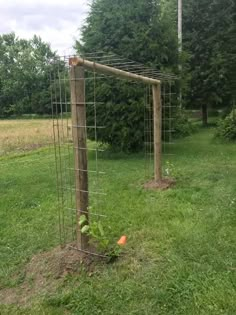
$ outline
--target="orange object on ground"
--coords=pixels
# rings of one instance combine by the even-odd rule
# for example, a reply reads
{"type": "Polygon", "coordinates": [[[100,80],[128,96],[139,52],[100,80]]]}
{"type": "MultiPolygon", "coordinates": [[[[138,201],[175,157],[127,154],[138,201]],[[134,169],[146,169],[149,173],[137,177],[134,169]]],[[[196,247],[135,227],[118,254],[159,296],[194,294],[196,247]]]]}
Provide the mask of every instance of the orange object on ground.
{"type": "Polygon", "coordinates": [[[117,242],[118,245],[125,245],[127,241],[127,237],[124,235],[122,236],[121,237],[117,242]]]}

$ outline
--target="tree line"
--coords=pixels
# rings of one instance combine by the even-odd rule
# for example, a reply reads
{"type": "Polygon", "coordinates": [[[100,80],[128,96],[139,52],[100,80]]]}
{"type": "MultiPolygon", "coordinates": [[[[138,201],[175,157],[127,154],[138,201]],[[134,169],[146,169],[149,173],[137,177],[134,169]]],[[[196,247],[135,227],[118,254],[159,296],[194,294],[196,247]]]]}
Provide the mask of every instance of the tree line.
{"type": "Polygon", "coordinates": [[[12,115],[31,114],[48,114],[51,112],[50,89],[50,74],[52,66],[50,62],[56,57],[56,53],[51,51],[50,45],[42,41],[40,37],[35,36],[29,40],[19,38],[13,33],[1,35],[0,38],[0,116],[7,117],[12,115]]]}
{"type": "MultiPolygon", "coordinates": [[[[176,73],[180,78],[180,83],[183,94],[183,107],[202,110],[203,123],[207,125],[207,112],[209,108],[225,108],[229,110],[234,105],[236,94],[236,5],[234,0],[183,0],[183,53],[179,55],[178,50],[177,27],[177,0],[92,0],[90,9],[87,19],[82,29],[81,39],[76,41],[75,48],[79,53],[84,53],[101,50],[107,52],[113,52],[165,72],[166,71],[176,73]],[[182,70],[180,74],[178,65],[182,63],[182,70]]],[[[39,37],[35,36],[30,40],[20,39],[12,33],[0,36],[0,115],[5,116],[13,114],[32,113],[42,114],[50,112],[50,82],[49,78],[50,68],[50,60],[56,57],[56,53],[52,51],[49,44],[43,42],[39,37]]],[[[127,96],[124,86],[123,99],[118,98],[122,109],[114,108],[114,112],[109,108],[110,117],[119,115],[121,118],[124,113],[127,96]]],[[[135,94],[133,105],[139,116],[140,109],[135,104],[139,101],[135,94]]],[[[104,94],[108,90],[104,87],[104,94]]],[[[130,96],[128,101],[132,103],[130,96]]]]}

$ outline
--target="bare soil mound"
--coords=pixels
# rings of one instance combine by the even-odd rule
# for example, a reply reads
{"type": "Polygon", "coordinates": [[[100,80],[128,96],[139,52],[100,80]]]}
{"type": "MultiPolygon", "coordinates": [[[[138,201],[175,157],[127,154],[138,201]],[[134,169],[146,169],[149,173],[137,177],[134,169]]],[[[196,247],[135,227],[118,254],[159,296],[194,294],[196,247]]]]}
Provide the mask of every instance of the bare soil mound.
{"type": "Polygon", "coordinates": [[[94,270],[95,264],[99,258],[82,253],[67,246],[64,249],[59,246],[50,251],[41,253],[40,253],[32,257],[31,261],[25,266],[25,277],[23,282],[20,286],[12,288],[8,288],[0,290],[0,304],[29,304],[35,296],[47,294],[49,292],[51,293],[55,291],[59,285],[63,283],[66,275],[71,274],[79,274],[82,269],[88,271],[88,273],[92,274],[94,270]]]}
{"type": "Polygon", "coordinates": [[[160,181],[158,181],[152,180],[144,184],[144,188],[146,189],[159,190],[165,190],[175,185],[175,180],[170,178],[165,178],[160,181]]]}

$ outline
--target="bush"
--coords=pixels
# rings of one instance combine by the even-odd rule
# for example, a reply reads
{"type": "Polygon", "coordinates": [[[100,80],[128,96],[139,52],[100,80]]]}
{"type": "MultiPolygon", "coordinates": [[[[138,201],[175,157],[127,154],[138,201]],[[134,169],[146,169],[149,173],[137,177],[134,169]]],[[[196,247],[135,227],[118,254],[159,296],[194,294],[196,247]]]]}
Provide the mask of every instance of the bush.
{"type": "Polygon", "coordinates": [[[191,135],[196,129],[196,128],[189,119],[186,113],[182,110],[177,110],[174,116],[175,118],[172,125],[173,129],[173,137],[176,138],[185,137],[191,135]]]}
{"type": "Polygon", "coordinates": [[[219,121],[217,128],[216,135],[216,137],[227,140],[232,141],[236,141],[236,110],[232,110],[230,114],[223,119],[219,121]]]}

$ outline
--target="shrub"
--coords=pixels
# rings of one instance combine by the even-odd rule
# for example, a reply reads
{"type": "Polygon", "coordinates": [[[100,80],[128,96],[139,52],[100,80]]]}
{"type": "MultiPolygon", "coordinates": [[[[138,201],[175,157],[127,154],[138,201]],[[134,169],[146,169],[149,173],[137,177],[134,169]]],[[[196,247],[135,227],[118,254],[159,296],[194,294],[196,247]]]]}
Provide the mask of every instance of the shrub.
{"type": "Polygon", "coordinates": [[[220,120],[217,127],[216,133],[216,137],[227,140],[232,141],[236,141],[236,110],[232,110],[230,114],[223,119],[220,120]]]}
{"type": "Polygon", "coordinates": [[[196,128],[189,119],[186,113],[182,110],[177,110],[175,114],[173,115],[175,118],[172,125],[173,129],[173,137],[176,138],[185,137],[190,135],[194,132],[196,128]]]}

